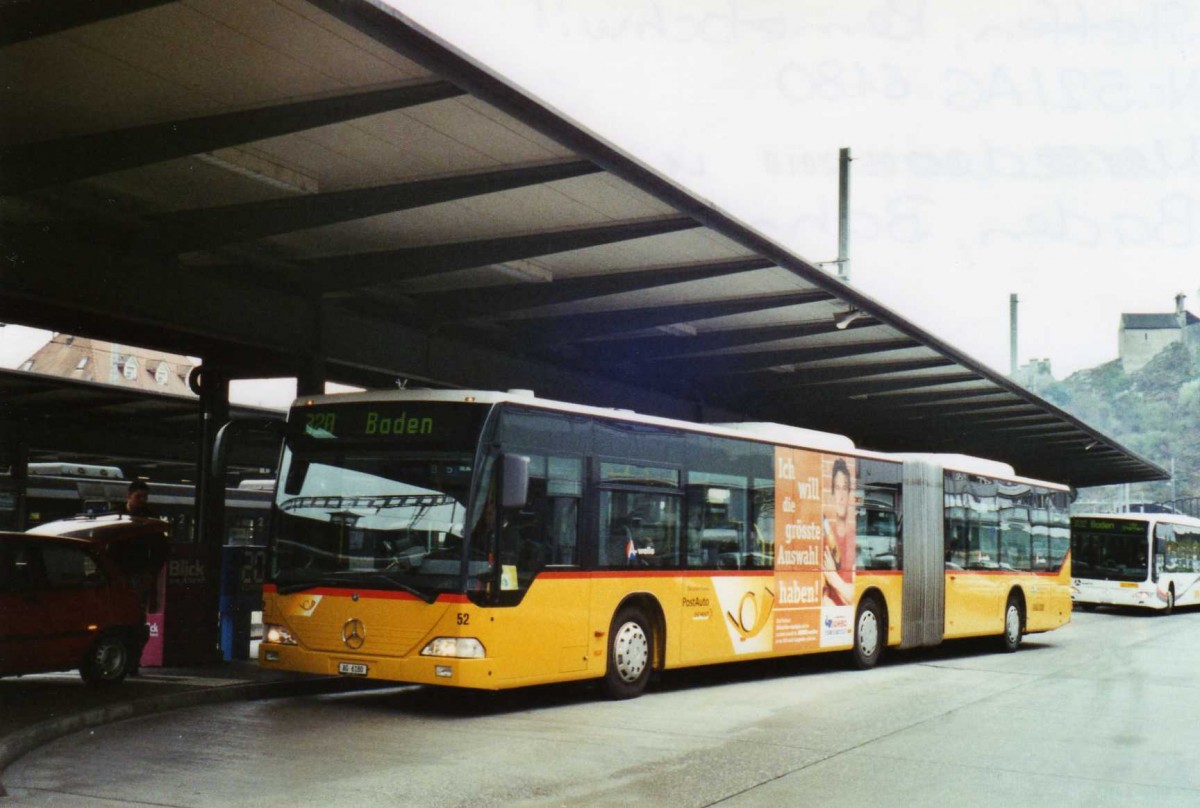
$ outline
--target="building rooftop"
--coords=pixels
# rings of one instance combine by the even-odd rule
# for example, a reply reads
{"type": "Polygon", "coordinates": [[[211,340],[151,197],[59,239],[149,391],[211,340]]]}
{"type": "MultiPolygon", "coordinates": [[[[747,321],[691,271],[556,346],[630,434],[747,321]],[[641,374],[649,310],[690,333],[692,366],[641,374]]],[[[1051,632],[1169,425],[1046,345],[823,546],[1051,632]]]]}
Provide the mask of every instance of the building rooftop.
{"type": "Polygon", "coordinates": [[[73,379],[116,385],[128,388],[180,395],[193,395],[188,385],[188,376],[194,364],[188,357],[65,334],[55,334],[53,338],[20,365],[20,370],[73,379]]]}
{"type": "MultiPolygon", "coordinates": [[[[1121,317],[1121,328],[1136,330],[1176,329],[1180,327],[1176,314],[1172,313],[1124,313],[1121,317]]],[[[1189,312],[1185,312],[1185,323],[1190,326],[1200,323],[1200,319],[1189,312]]]]}

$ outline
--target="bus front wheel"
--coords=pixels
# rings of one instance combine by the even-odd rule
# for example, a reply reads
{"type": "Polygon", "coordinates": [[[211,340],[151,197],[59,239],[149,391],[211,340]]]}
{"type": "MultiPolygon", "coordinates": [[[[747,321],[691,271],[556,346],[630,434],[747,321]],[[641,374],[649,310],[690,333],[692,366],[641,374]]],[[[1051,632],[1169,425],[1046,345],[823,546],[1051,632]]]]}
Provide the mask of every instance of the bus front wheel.
{"type": "Polygon", "coordinates": [[[1171,615],[1173,612],[1176,604],[1175,591],[1172,583],[1168,588],[1166,605],[1163,611],[1164,615],[1171,615]]]}
{"type": "Polygon", "coordinates": [[[882,612],[882,608],[876,598],[868,596],[860,602],[855,621],[854,644],[853,652],[855,664],[861,669],[869,669],[878,664],[886,646],[886,625],[882,612]]]}
{"type": "Polygon", "coordinates": [[[1007,652],[1014,652],[1019,648],[1022,639],[1023,617],[1020,603],[1018,597],[1011,594],[1008,599],[1005,611],[1003,642],[1003,650],[1007,652]]]}
{"type": "Polygon", "coordinates": [[[627,607],[620,610],[614,618],[610,630],[608,662],[605,680],[605,688],[610,697],[616,699],[627,699],[639,696],[645,689],[651,673],[654,643],[652,624],[642,610],[636,607],[627,607]]]}

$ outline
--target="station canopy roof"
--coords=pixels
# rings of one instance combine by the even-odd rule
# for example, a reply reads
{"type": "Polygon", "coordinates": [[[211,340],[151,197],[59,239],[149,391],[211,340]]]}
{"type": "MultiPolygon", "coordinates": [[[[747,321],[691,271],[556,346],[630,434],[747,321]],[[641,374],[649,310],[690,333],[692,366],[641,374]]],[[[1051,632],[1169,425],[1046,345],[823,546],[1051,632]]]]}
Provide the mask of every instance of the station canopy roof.
{"type": "Polygon", "coordinates": [[[1166,478],[1165,471],[841,282],[552,109],[384,4],[362,0],[42,2],[20,0],[0,6],[0,74],[5,114],[0,123],[0,230],[6,260],[0,266],[0,320],[191,354],[240,376],[297,375],[321,368],[334,380],[367,385],[416,384],[492,389],[532,388],[546,397],[691,419],[776,421],[846,434],[867,449],[975,454],[1011,463],[1020,474],[1083,486],[1166,478]]]}
{"type": "MultiPolygon", "coordinates": [[[[195,397],[154,393],[143,390],[27,372],[0,370],[0,469],[11,467],[18,457],[15,444],[20,441],[28,464],[68,460],[72,463],[120,467],[126,480],[142,476],[160,482],[195,480],[198,456],[199,406],[195,397]]],[[[235,487],[242,479],[260,479],[271,476],[279,453],[278,432],[246,429],[228,458],[227,481],[235,487]]],[[[283,421],[284,411],[258,407],[232,406],[231,416],[260,424],[283,421]]]]}

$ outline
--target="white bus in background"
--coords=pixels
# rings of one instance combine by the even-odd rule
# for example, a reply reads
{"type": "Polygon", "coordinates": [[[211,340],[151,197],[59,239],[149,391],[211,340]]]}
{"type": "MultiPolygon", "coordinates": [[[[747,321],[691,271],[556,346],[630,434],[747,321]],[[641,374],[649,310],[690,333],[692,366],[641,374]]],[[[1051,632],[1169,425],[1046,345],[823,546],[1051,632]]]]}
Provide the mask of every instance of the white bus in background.
{"type": "Polygon", "coordinates": [[[1200,605],[1200,519],[1170,513],[1121,513],[1117,514],[1081,514],[1071,518],[1072,595],[1075,604],[1085,609],[1103,605],[1154,609],[1170,613],[1177,606],[1200,605]]]}

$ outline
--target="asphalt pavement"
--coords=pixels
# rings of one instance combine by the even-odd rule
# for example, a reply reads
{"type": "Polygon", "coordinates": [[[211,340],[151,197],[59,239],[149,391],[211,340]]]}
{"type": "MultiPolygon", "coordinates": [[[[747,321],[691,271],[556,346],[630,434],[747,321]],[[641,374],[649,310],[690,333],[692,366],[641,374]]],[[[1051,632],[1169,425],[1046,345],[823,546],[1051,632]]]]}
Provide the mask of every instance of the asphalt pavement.
{"type": "Polygon", "coordinates": [[[138,716],[186,707],[243,700],[280,698],[378,687],[372,682],[336,677],[321,677],[260,669],[256,660],[222,661],[200,666],[181,668],[141,668],[139,674],[115,685],[88,686],[75,671],[0,678],[0,797],[3,793],[3,772],[8,765],[36,748],[58,738],[93,727],[138,716]]]}

